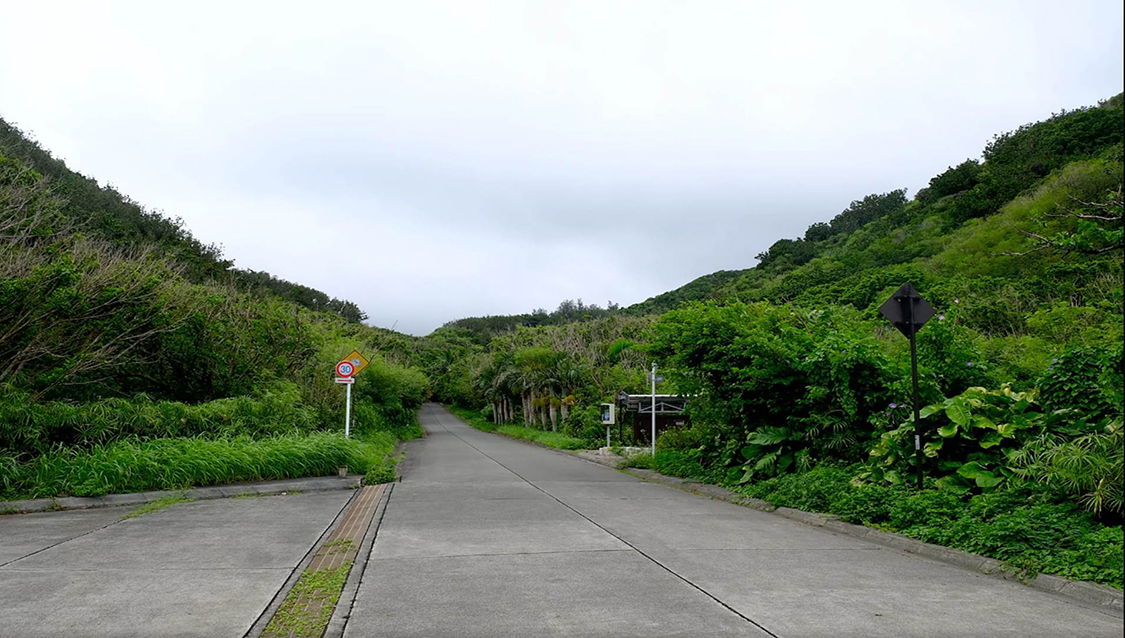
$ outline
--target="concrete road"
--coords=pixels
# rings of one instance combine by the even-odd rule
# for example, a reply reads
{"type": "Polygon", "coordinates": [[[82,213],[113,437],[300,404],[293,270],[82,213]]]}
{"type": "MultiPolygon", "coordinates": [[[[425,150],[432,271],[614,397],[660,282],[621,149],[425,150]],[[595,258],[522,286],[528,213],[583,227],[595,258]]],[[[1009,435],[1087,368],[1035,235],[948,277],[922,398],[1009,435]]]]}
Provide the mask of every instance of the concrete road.
{"type": "Polygon", "coordinates": [[[387,637],[614,636],[926,636],[1122,636],[1122,618],[1008,581],[996,579],[761,512],[651,484],[585,461],[471,429],[438,405],[425,406],[421,419],[429,436],[410,444],[401,482],[393,489],[345,634],[347,638],[387,637]]]}
{"type": "Polygon", "coordinates": [[[0,517],[0,635],[6,638],[61,637],[153,637],[168,636],[243,637],[294,569],[353,495],[352,490],[190,502],[125,521],[120,517],[132,509],[121,507],[0,517]]]}

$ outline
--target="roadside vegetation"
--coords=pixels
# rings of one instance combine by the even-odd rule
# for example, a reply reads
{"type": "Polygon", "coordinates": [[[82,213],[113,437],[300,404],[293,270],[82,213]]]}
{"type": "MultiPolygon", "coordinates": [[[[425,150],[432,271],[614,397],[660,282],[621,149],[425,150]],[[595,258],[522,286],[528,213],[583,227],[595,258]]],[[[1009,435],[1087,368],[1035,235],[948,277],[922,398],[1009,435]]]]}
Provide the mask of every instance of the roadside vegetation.
{"type": "MultiPolygon", "coordinates": [[[[802,238],[778,240],[749,270],[717,273],[635,306],[543,326],[462,320],[438,332],[456,346],[434,388],[439,398],[475,411],[477,428],[513,426],[575,437],[590,447],[605,445],[596,405],[624,392],[648,392],[645,371],[655,361],[666,378],[659,391],[689,394],[691,426],[669,431],[658,439],[656,457],[633,456],[627,464],[726,486],[775,504],[815,511],[1000,559],[1023,573],[1047,572],[1122,587],[1123,282],[1122,151],[1125,128],[1120,95],[1094,107],[1068,111],[995,137],[978,160],[969,159],[936,176],[910,199],[903,188],[858,199],[829,221],[812,225],[802,238]],[[911,281],[938,311],[919,334],[924,489],[916,489],[908,343],[876,310],[905,281],[911,281]]],[[[629,427],[611,431],[616,445],[635,445],[629,427]]]]}
{"type": "Polygon", "coordinates": [[[414,413],[431,391],[423,367],[435,356],[422,340],[364,325],[355,305],[260,273],[236,272],[215,248],[198,242],[180,225],[69,169],[5,123],[0,122],[0,500],[180,488],[229,482],[335,474],[340,464],[360,473],[384,466],[396,440],[421,435],[414,413]],[[343,439],[343,391],[332,381],[334,363],[355,348],[373,360],[354,385],[353,439],[343,439]]]}
{"type": "Polygon", "coordinates": [[[471,426],[482,431],[496,433],[512,438],[529,441],[547,447],[566,450],[587,449],[589,446],[587,441],[561,433],[519,426],[507,425],[498,425],[485,418],[477,411],[452,405],[451,410],[459,417],[471,426]]]}
{"type": "Polygon", "coordinates": [[[262,633],[263,638],[318,638],[323,635],[329,623],[352,566],[351,560],[335,568],[316,571],[304,571],[262,633]]]}
{"type": "Polygon", "coordinates": [[[121,517],[123,521],[136,518],[181,504],[195,501],[183,493],[166,496],[133,509],[121,517]]]}

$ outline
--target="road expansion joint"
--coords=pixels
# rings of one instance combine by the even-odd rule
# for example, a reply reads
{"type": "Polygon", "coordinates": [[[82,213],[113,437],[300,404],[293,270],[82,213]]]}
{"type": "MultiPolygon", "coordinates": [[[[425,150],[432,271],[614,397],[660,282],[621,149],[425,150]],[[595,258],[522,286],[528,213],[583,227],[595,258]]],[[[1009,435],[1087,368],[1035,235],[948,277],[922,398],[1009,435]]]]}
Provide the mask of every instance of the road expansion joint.
{"type": "Polygon", "coordinates": [[[577,550],[552,550],[517,552],[476,553],[470,554],[448,554],[425,556],[382,558],[376,558],[377,561],[418,561],[454,559],[467,558],[481,558],[515,556],[528,556],[570,554],[587,554],[625,552],[634,551],[630,549],[579,549],[577,550]]]}
{"type": "Polygon", "coordinates": [[[657,566],[678,579],[706,596],[730,612],[774,638],[778,636],[753,619],[740,612],[688,578],[680,574],[631,543],[603,526],[591,518],[548,492],[472,444],[462,437],[452,431],[439,419],[439,423],[448,433],[479,453],[541,492],[562,506],[576,514],[614,538],[657,566]]]}
{"type": "Polygon", "coordinates": [[[123,519],[118,519],[96,528],[71,537],[29,553],[25,555],[0,564],[0,570],[17,562],[67,543],[74,540],[105,529],[111,526],[122,522],[123,519]]]}

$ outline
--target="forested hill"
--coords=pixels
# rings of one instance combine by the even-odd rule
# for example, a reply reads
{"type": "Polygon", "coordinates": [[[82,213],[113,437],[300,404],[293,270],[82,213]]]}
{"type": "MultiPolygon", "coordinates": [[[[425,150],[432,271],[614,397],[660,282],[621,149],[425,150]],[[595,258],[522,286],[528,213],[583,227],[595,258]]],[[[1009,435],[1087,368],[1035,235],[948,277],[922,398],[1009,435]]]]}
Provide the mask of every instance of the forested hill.
{"type": "Polygon", "coordinates": [[[49,178],[53,193],[64,200],[60,212],[76,230],[99,237],[121,247],[157,248],[181,265],[187,278],[198,283],[210,281],[233,285],[242,290],[275,296],[313,310],[332,312],[352,322],[361,322],[367,315],[353,302],[334,298],[316,289],[277,278],[265,272],[233,268],[233,263],[224,257],[219,246],[201,242],[177,219],[172,219],[145,207],[108,185],[102,186],[95,180],[72,170],[16,127],[0,118],[0,156],[19,160],[21,164],[49,178]]]}
{"type": "Polygon", "coordinates": [[[442,328],[464,329],[478,345],[487,345],[492,337],[514,330],[519,327],[533,327],[563,324],[600,318],[616,312],[621,308],[610,301],[605,309],[596,304],[586,304],[582,299],[561,301],[556,310],[548,312],[544,309],[537,309],[530,313],[511,315],[492,315],[480,317],[471,317],[448,322],[442,328]]]}
{"type": "MultiPolygon", "coordinates": [[[[1061,112],[1046,119],[994,137],[984,148],[981,160],[967,159],[931,179],[909,202],[903,189],[868,196],[856,201],[830,221],[810,225],[803,237],[779,240],[759,256],[757,266],[739,271],[721,271],[698,278],[682,287],[623,309],[629,314],[657,314],[691,300],[726,299],[813,302],[841,302],[866,307],[873,291],[908,278],[923,279],[936,272],[922,263],[942,250],[960,227],[982,230],[981,222],[1002,210],[1010,201],[1070,163],[1082,160],[1120,162],[1122,157],[1123,123],[1122,97],[1121,93],[1096,106],[1061,112]]],[[[947,263],[943,274],[957,274],[958,265],[947,263]]],[[[1095,170],[1093,163],[1084,170],[1095,170]]],[[[964,264],[972,272],[979,270],[964,264]]]]}

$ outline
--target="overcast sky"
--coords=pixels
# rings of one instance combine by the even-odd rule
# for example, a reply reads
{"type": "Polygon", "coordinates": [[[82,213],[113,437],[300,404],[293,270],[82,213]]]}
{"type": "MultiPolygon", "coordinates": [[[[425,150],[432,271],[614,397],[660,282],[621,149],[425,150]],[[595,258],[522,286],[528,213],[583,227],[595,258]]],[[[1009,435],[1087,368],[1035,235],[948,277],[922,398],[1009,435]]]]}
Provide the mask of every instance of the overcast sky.
{"type": "Polygon", "coordinates": [[[20,126],[72,167],[172,216],[180,216],[200,240],[221,244],[239,267],[269,272],[357,302],[377,325],[423,335],[452,318],[554,308],[564,297],[629,305],[717,270],[750,267],[757,254],[781,237],[796,237],[864,195],[907,186],[912,194],[940,170],[978,153],[993,134],[1116,94],[1123,89],[1122,1],[822,2],[403,2],[53,2],[6,2],[0,20],[0,116],[20,126]]]}

